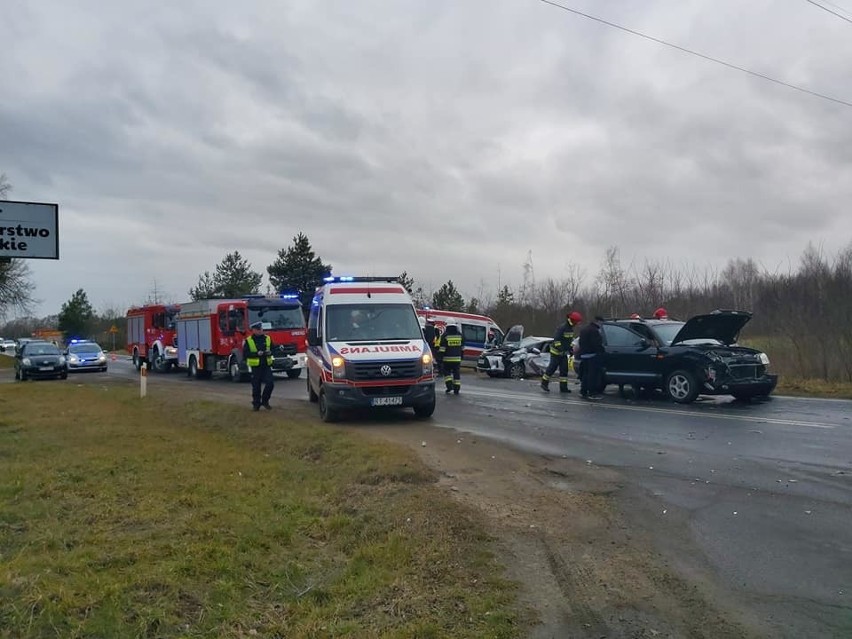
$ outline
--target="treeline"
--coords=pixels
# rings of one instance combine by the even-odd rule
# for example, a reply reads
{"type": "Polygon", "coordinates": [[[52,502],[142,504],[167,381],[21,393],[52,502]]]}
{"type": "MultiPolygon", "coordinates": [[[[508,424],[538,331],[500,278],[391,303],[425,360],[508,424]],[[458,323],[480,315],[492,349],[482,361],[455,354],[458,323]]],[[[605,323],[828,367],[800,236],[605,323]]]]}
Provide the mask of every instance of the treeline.
{"type": "MultiPolygon", "coordinates": [[[[530,258],[523,266],[523,283],[517,287],[503,286],[492,292],[481,286],[478,295],[465,298],[451,279],[436,290],[426,290],[405,270],[398,278],[413,295],[416,305],[490,315],[506,330],[514,324],[523,324],[527,334],[550,335],[569,309],[577,309],[586,316],[626,317],[633,313],[649,317],[658,306],[666,307],[671,317],[681,319],[718,309],[748,310],[754,315],[741,338],[768,351],[776,371],[786,376],[851,382],[852,376],[852,243],[831,257],[809,244],[797,265],[772,271],[750,259],[733,259],[722,269],[677,266],[667,261],[647,261],[623,266],[617,246],[608,249],[598,272],[591,275],[577,264],[569,264],[561,278],[535,279],[530,258]]],[[[57,328],[69,336],[91,337],[105,345],[123,347],[125,336],[124,308],[94,312],[81,288],[54,317],[16,319],[0,328],[3,337],[25,337],[40,328],[57,328]],[[114,325],[119,332],[109,332],[114,325]]],[[[315,254],[307,237],[300,232],[266,269],[269,282],[266,292],[297,291],[307,309],[315,288],[332,269],[315,254]]],[[[260,291],[262,278],[237,252],[227,255],[212,273],[204,272],[189,293],[191,298],[239,296],[260,291]]],[[[164,300],[148,299],[139,304],[164,300]]]]}
{"type": "Polygon", "coordinates": [[[589,318],[597,314],[609,317],[626,317],[633,313],[649,317],[657,307],[664,306],[673,318],[683,319],[717,309],[747,310],[753,313],[753,318],[743,331],[742,341],[766,349],[777,372],[786,376],[850,382],[852,377],[852,248],[851,244],[833,256],[827,256],[813,246],[808,246],[798,265],[789,267],[786,272],[769,270],[750,259],[733,259],[722,269],[679,268],[667,262],[647,261],[640,265],[622,266],[617,248],[610,248],[599,272],[591,277],[575,265],[568,268],[568,276],[561,279],[526,280],[525,284],[514,290],[504,287],[493,300],[488,300],[475,309],[463,302],[463,307],[490,315],[505,329],[514,324],[523,324],[527,334],[550,335],[567,309],[577,309],[589,318]]]}

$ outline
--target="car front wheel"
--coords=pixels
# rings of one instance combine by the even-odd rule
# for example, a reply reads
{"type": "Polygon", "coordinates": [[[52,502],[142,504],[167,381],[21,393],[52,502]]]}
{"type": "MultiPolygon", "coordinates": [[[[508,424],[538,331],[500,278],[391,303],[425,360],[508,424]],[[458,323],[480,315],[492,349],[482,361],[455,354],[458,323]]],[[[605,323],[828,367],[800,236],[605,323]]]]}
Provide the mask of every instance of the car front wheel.
{"type": "Polygon", "coordinates": [[[520,379],[524,377],[525,371],[524,364],[520,362],[515,362],[510,365],[508,372],[508,377],[515,379],[520,379]]]}
{"type": "Polygon", "coordinates": [[[697,398],[699,389],[694,375],[690,372],[686,370],[675,370],[667,376],[665,386],[666,393],[675,403],[687,404],[692,402],[697,398]]]}

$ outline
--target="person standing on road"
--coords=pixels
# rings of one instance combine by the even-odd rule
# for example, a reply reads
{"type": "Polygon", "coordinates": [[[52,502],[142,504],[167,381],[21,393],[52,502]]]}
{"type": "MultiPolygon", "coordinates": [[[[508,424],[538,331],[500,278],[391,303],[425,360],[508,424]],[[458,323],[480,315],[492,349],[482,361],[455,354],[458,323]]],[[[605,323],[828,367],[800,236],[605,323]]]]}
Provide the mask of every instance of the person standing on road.
{"type": "Polygon", "coordinates": [[[426,320],[423,330],[424,338],[428,344],[432,353],[433,359],[437,359],[437,349],[436,340],[437,330],[433,320],[426,320]]]}
{"type": "Polygon", "coordinates": [[[266,409],[271,410],[269,403],[274,386],[274,380],[272,372],[273,357],[272,353],[273,345],[272,338],[264,333],[264,324],[259,321],[251,324],[252,334],[247,337],[243,344],[243,359],[251,368],[252,402],[253,411],[259,411],[260,405],[266,409]]]}
{"type": "Polygon", "coordinates": [[[464,345],[462,336],[459,332],[457,325],[451,323],[446,326],[444,333],[440,338],[439,355],[442,367],[447,394],[452,392],[458,396],[461,384],[460,379],[460,367],[462,359],[464,345]]]}
{"type": "Polygon", "coordinates": [[[576,311],[572,311],[566,314],[566,321],[561,325],[557,329],[550,347],[550,362],[545,372],[542,376],[540,386],[543,391],[549,392],[549,382],[556,369],[559,368],[559,387],[561,393],[570,393],[571,391],[568,387],[568,361],[574,339],[574,327],[582,322],[582,315],[576,311]]]}
{"type": "Polygon", "coordinates": [[[599,391],[603,385],[602,375],[603,367],[604,349],[600,327],[600,323],[604,321],[602,317],[596,316],[580,333],[580,354],[582,370],[581,381],[581,396],[586,399],[600,399],[599,391]]]}

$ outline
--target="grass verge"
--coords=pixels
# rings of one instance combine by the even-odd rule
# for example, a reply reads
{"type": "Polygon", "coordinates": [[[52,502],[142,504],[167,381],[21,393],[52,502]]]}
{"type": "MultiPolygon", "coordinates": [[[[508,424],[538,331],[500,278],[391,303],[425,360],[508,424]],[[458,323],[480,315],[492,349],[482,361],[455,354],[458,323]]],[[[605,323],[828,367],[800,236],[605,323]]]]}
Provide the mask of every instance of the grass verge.
{"type": "Polygon", "coordinates": [[[818,379],[800,379],[780,377],[775,394],[786,395],[813,397],[843,399],[852,399],[852,383],[848,382],[830,382],[818,379]]]}
{"type": "Polygon", "coordinates": [[[0,369],[14,369],[14,358],[10,356],[4,354],[0,354],[0,369]]]}
{"type": "Polygon", "coordinates": [[[4,637],[461,637],[516,637],[522,632],[514,606],[514,589],[487,548],[489,539],[472,516],[435,487],[433,475],[410,453],[387,444],[369,442],[348,431],[319,426],[309,418],[284,419],[277,412],[255,414],[223,404],[172,399],[166,405],[137,399],[132,389],[47,382],[6,386],[0,393],[0,635],[4,637]]]}

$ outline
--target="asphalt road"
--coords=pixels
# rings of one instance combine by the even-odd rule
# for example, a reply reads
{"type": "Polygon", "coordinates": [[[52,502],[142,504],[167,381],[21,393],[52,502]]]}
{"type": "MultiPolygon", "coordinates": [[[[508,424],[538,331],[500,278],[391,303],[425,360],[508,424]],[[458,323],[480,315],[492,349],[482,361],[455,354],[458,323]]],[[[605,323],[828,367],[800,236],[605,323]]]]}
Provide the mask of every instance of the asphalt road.
{"type": "MultiPolygon", "coordinates": [[[[683,407],[659,399],[629,400],[610,393],[598,402],[583,401],[576,394],[542,393],[535,380],[488,379],[464,374],[461,396],[441,396],[432,424],[500,440],[522,450],[558,457],[564,456],[619,470],[625,481],[618,498],[631,523],[653,540],[663,560],[699,580],[711,580],[716,593],[768,628],[773,637],[852,637],[852,401],[776,397],[760,403],[741,403],[728,398],[708,399],[683,407]]],[[[248,396],[248,387],[221,380],[191,381],[182,373],[149,376],[149,384],[212,384],[225,393],[248,396]]],[[[277,383],[273,400],[307,401],[303,378],[277,383]]],[[[112,361],[109,376],[136,377],[128,360],[112,361]]],[[[406,411],[399,419],[412,419],[406,411]]]]}

